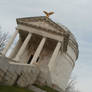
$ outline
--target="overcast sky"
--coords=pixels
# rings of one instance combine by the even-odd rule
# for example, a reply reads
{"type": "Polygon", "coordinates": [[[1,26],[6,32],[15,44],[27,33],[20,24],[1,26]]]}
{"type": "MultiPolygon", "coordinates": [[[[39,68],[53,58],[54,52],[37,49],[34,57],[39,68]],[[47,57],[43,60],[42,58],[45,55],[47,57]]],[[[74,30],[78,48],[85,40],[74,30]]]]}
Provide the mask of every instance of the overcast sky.
{"type": "Polygon", "coordinates": [[[58,22],[67,26],[75,36],[79,45],[79,59],[77,60],[75,68],[73,72],[73,76],[76,76],[77,83],[76,84],[76,88],[77,88],[82,92],[92,92],[92,56],[92,0],[0,0],[0,24],[2,28],[2,30],[7,32],[8,31],[9,33],[13,33],[15,29],[16,25],[16,18],[23,17],[39,16],[43,16],[43,10],[50,11],[54,11],[55,13],[51,18],[53,21],[58,22]]]}

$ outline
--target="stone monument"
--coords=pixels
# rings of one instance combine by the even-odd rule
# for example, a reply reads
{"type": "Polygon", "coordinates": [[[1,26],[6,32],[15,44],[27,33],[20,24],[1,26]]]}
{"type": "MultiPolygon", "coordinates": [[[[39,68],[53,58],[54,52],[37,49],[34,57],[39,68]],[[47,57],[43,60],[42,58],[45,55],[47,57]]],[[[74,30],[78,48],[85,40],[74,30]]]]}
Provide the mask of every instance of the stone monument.
{"type": "Polygon", "coordinates": [[[78,45],[73,34],[64,26],[56,23],[49,18],[44,16],[40,16],[38,17],[34,17],[20,18],[16,19],[17,23],[16,31],[15,32],[4,49],[1,53],[0,58],[0,82],[9,85],[17,85],[21,87],[29,87],[29,89],[32,84],[46,85],[55,89],[61,92],[61,90],[64,91],[67,86],[68,81],[70,77],[72,71],[75,65],[75,61],[77,60],[78,56],[78,45]],[[16,38],[17,35],[19,35],[19,38],[17,42],[9,55],[10,56],[6,56],[7,53],[16,38]]]}

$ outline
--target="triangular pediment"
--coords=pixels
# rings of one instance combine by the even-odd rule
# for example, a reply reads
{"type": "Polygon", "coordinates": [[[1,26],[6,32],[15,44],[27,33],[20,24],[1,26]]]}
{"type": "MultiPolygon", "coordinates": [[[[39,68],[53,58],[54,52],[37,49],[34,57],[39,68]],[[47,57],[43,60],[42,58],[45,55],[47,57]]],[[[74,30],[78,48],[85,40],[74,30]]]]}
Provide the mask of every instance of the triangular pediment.
{"type": "Polygon", "coordinates": [[[50,19],[44,16],[39,16],[41,17],[33,17],[25,18],[21,18],[17,19],[17,23],[20,24],[29,25],[27,26],[32,26],[44,29],[48,30],[61,34],[65,33],[65,30],[60,26],[54,22],[50,19]]]}
{"type": "Polygon", "coordinates": [[[51,25],[49,25],[49,23],[44,22],[46,21],[37,21],[35,22],[28,22],[28,24],[35,25],[35,26],[47,29],[52,30],[58,30],[55,28],[51,25]]]}

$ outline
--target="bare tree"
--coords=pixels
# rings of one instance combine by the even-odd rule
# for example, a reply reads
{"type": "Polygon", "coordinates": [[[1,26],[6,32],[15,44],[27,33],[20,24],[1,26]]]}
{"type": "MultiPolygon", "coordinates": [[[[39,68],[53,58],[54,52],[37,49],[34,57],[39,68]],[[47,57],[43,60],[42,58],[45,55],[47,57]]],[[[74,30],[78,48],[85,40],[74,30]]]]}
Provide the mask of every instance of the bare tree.
{"type": "Polygon", "coordinates": [[[0,29],[0,53],[2,51],[5,46],[6,40],[7,42],[8,37],[7,33],[6,33],[1,30],[1,26],[0,29]]]}
{"type": "Polygon", "coordinates": [[[75,89],[75,83],[76,83],[74,79],[71,79],[68,84],[67,88],[66,88],[65,92],[80,92],[80,91],[75,89]]]}

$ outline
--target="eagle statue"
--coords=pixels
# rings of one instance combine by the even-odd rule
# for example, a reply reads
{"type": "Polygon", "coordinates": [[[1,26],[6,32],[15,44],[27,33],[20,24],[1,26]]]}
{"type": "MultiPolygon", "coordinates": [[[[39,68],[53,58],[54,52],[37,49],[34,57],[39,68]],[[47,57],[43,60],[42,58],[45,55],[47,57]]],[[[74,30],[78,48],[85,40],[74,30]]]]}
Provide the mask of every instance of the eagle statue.
{"type": "Polygon", "coordinates": [[[45,13],[46,17],[48,17],[53,14],[54,14],[54,12],[50,12],[42,11],[45,13]]]}

